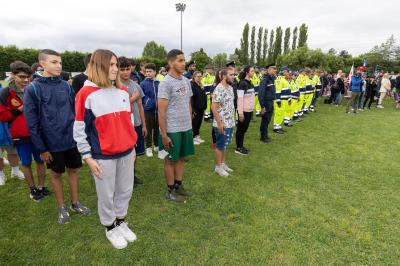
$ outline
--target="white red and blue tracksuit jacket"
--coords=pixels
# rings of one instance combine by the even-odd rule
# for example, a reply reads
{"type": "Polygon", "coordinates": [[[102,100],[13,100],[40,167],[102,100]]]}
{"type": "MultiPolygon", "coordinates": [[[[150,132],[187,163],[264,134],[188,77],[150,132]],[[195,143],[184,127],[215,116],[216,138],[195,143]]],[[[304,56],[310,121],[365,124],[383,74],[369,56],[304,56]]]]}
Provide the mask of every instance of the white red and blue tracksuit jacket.
{"type": "Polygon", "coordinates": [[[135,146],[137,139],[137,135],[134,129],[131,117],[131,105],[128,90],[124,87],[102,89],[92,82],[87,80],[82,88],[77,95],[75,105],[76,111],[76,115],[73,132],[74,138],[77,143],[78,150],[82,155],[84,159],[91,157],[95,159],[115,159],[129,154],[135,146]]]}

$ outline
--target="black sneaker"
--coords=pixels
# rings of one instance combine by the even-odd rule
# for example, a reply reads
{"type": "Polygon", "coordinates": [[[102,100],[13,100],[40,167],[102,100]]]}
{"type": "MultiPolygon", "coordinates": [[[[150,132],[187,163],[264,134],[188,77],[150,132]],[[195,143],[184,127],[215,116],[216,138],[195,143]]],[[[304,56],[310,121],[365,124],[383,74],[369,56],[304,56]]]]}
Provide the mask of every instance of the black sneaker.
{"type": "Polygon", "coordinates": [[[269,138],[261,138],[260,141],[263,142],[267,143],[271,142],[271,139],[269,138]]]}
{"type": "Polygon", "coordinates": [[[280,129],[274,129],[273,132],[279,134],[284,134],[284,131],[280,129]]]}
{"type": "Polygon", "coordinates": [[[37,190],[44,196],[48,196],[52,194],[53,193],[46,188],[48,187],[42,187],[42,188],[37,190]]]}
{"type": "Polygon", "coordinates": [[[248,148],[244,147],[242,148],[246,151],[248,152],[246,153],[250,153],[250,150],[248,148]]]}
{"type": "Polygon", "coordinates": [[[30,197],[33,201],[38,202],[44,198],[42,197],[44,197],[42,193],[40,193],[40,191],[36,189],[31,189],[30,197]]]}
{"type": "Polygon", "coordinates": [[[239,148],[235,149],[235,151],[236,154],[244,155],[248,155],[248,151],[243,148],[239,148]]]}
{"type": "Polygon", "coordinates": [[[283,124],[288,127],[292,127],[294,126],[290,123],[286,123],[288,124],[283,124]]]}
{"type": "Polygon", "coordinates": [[[134,186],[143,184],[143,181],[139,178],[136,176],[134,176],[134,186]]]}

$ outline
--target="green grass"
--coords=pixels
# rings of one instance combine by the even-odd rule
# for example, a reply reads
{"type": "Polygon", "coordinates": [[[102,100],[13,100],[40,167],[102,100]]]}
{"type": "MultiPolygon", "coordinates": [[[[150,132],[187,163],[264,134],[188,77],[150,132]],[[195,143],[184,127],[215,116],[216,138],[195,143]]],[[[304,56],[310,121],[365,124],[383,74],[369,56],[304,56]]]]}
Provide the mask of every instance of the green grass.
{"type": "Polygon", "coordinates": [[[213,172],[214,153],[210,148],[210,124],[205,124],[202,129],[202,135],[208,142],[196,149],[196,156],[192,157],[186,167],[185,186],[196,194],[188,204],[176,205],[164,200],[165,186],[162,171],[162,163],[157,159],[139,158],[137,173],[146,182],[134,192],[127,218],[131,227],[138,234],[138,240],[121,251],[115,250],[106,239],[96,211],[96,195],[94,183],[86,167],[81,170],[80,191],[81,200],[95,211],[90,217],[73,216],[70,224],[62,226],[56,223],[56,207],[54,198],[48,198],[39,203],[34,203],[29,199],[26,185],[22,181],[12,180],[0,189],[0,265],[16,265],[31,264],[54,265],[90,264],[95,265],[219,265],[328,265],[400,265],[400,229],[399,128],[399,113],[390,106],[383,110],[366,111],[358,115],[344,115],[344,109],[320,104],[318,112],[288,130],[287,134],[280,136],[273,135],[273,143],[261,144],[258,140],[259,119],[251,125],[245,143],[252,152],[248,157],[241,157],[233,153],[233,144],[229,151],[227,163],[236,170],[230,178],[217,177],[213,172]]]}

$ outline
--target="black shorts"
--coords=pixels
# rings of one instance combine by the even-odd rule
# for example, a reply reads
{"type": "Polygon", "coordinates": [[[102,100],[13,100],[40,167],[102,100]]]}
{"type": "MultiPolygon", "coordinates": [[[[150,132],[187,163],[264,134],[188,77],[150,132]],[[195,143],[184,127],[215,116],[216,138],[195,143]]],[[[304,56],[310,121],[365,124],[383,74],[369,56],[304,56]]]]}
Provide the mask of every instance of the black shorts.
{"type": "Polygon", "coordinates": [[[47,168],[50,169],[56,173],[60,174],[65,172],[65,168],[72,169],[77,169],[82,167],[82,161],[81,156],[77,149],[78,148],[72,148],[72,149],[60,152],[51,152],[51,153],[53,160],[50,164],[47,164],[47,168]]]}

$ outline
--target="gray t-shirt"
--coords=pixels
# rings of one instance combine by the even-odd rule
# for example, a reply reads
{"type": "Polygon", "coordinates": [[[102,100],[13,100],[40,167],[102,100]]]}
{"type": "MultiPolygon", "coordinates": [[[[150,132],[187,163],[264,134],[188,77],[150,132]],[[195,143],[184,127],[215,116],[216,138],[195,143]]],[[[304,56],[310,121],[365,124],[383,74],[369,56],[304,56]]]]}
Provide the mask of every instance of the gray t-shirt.
{"type": "Polygon", "coordinates": [[[192,129],[192,124],[190,112],[190,100],[193,94],[191,87],[190,82],[186,77],[182,76],[179,78],[175,78],[169,75],[166,75],[164,80],[160,83],[158,91],[158,98],[160,98],[169,100],[166,113],[167,132],[169,133],[184,132],[192,129]]]}
{"type": "Polygon", "coordinates": [[[132,111],[134,118],[134,126],[136,127],[142,125],[142,123],[139,111],[139,107],[137,103],[137,101],[142,101],[140,100],[144,97],[144,93],[140,86],[141,85],[139,85],[131,80],[130,80],[129,84],[127,84],[123,83],[124,86],[127,86],[128,91],[130,98],[134,92],[138,91],[140,96],[139,95],[139,99],[135,102],[133,103],[132,107],[132,111]]]}

